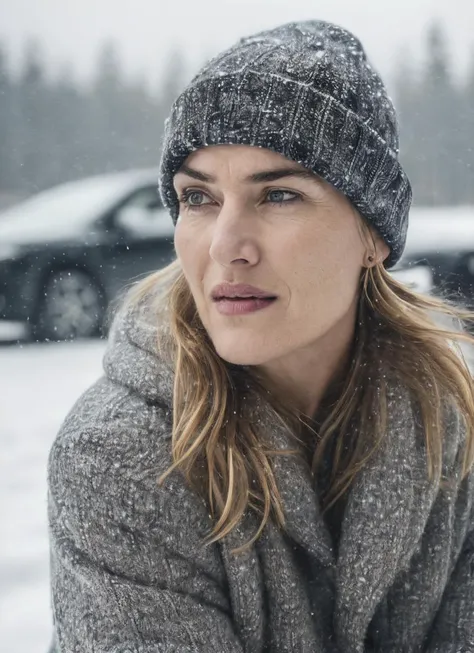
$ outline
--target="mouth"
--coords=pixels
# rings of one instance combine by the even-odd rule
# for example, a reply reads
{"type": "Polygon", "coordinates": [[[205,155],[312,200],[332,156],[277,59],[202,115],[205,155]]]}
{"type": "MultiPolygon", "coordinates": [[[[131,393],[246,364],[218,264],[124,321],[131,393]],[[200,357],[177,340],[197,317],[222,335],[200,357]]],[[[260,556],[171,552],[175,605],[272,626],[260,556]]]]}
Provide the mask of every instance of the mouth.
{"type": "Polygon", "coordinates": [[[260,297],[248,296],[246,297],[224,297],[216,298],[214,302],[219,313],[230,316],[235,315],[242,315],[259,311],[274,304],[277,299],[276,297],[260,297]]]}
{"type": "Polygon", "coordinates": [[[257,300],[274,300],[278,298],[274,296],[234,296],[230,297],[224,296],[220,296],[218,297],[214,297],[213,300],[214,302],[227,301],[236,301],[257,300]]]}
{"type": "Polygon", "coordinates": [[[271,291],[246,283],[233,283],[223,282],[213,288],[211,296],[213,302],[221,313],[226,314],[232,314],[250,312],[267,306],[275,302],[277,296],[273,295],[271,291]]]}

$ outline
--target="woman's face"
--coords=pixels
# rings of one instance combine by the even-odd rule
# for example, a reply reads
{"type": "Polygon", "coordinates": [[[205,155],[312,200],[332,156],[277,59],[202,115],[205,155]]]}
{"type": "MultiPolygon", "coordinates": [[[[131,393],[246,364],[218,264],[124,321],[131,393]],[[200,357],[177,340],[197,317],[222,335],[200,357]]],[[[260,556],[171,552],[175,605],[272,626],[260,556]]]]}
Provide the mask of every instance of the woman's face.
{"type": "MultiPolygon", "coordinates": [[[[368,252],[362,236],[361,219],[347,199],[330,185],[297,164],[272,151],[248,146],[224,145],[203,148],[191,154],[173,180],[180,202],[180,214],[175,233],[175,247],[202,321],[219,355],[228,362],[245,365],[264,365],[306,350],[339,330],[344,323],[354,323],[359,289],[360,274],[368,252]],[[273,299],[254,300],[229,298],[233,291],[223,290],[226,299],[217,300],[212,296],[216,286],[225,282],[232,284],[251,284],[273,299]]],[[[242,296],[252,293],[236,290],[242,296]]]]}

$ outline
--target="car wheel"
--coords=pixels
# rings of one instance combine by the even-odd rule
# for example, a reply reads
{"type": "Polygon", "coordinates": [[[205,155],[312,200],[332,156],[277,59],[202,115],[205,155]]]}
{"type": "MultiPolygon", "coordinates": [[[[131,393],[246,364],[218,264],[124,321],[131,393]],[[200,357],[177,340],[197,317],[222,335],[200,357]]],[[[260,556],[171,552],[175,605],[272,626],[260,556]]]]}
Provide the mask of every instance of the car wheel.
{"type": "Polygon", "coordinates": [[[42,295],[39,299],[37,312],[32,329],[34,338],[41,341],[48,340],[61,341],[82,338],[86,338],[101,335],[105,312],[105,302],[102,290],[90,274],[83,270],[77,269],[63,269],[52,272],[48,277],[42,289],[42,295]]]}

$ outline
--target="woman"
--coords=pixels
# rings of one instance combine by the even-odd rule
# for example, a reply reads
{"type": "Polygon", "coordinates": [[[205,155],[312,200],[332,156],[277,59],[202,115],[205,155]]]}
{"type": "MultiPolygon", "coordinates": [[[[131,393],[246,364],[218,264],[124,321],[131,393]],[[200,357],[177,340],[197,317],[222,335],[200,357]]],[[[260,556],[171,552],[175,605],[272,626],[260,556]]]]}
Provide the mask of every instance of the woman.
{"type": "Polygon", "coordinates": [[[175,222],[176,262],[134,287],[115,319],[104,363],[105,376],[77,402],[52,447],[49,463],[49,505],[53,607],[58,651],[88,653],[257,652],[360,653],[365,651],[445,653],[474,650],[473,419],[473,383],[456,342],[469,336],[441,327],[435,313],[464,317],[442,302],[420,296],[394,281],[386,270],[401,258],[412,190],[397,157],[398,139],[394,108],[356,37],[323,21],[287,25],[246,39],[208,64],[177,100],[167,125],[161,167],[161,195],[175,222]]]}

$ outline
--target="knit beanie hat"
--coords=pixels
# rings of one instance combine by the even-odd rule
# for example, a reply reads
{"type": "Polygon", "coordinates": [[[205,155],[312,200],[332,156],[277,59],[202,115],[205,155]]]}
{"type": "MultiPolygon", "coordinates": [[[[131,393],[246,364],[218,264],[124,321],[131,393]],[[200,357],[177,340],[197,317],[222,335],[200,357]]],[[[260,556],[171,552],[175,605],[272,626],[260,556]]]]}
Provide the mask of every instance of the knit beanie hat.
{"type": "Polygon", "coordinates": [[[209,62],[191,82],[174,104],[166,126],[160,169],[160,191],[164,205],[168,208],[175,224],[179,214],[179,203],[173,185],[173,178],[190,153],[204,146],[224,144],[242,144],[270,149],[300,164],[323,178],[344,194],[370,223],[375,226],[392,251],[385,264],[387,268],[393,266],[401,256],[405,245],[411,194],[410,183],[398,160],[399,146],[397,119],[394,108],[381,79],[369,62],[360,41],[348,31],[322,20],[289,24],[245,38],[209,62]]]}

